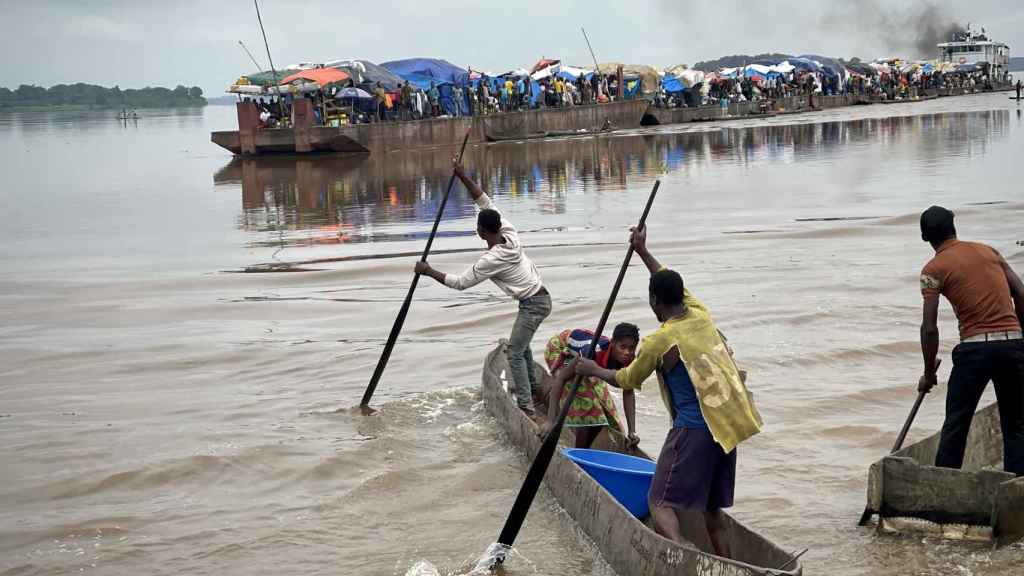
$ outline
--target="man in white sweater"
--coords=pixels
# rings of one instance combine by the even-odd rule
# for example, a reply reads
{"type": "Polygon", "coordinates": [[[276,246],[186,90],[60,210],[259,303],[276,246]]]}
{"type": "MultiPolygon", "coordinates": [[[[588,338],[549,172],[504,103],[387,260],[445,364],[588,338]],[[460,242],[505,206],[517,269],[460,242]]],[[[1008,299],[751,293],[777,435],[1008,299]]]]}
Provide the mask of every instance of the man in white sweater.
{"type": "Polygon", "coordinates": [[[427,262],[416,262],[415,273],[426,275],[453,289],[463,290],[490,278],[503,292],[519,302],[519,310],[510,336],[508,354],[517,403],[520,409],[532,418],[535,417],[531,392],[537,388],[530,343],[540,324],[551,313],[551,297],[541,281],[537,268],[524,252],[516,230],[495,208],[491,200],[478,185],[466,176],[462,166],[455,161],[453,170],[469,192],[480,209],[477,222],[477,235],[487,243],[487,249],[474,264],[460,275],[446,274],[433,268],[427,262]]]}

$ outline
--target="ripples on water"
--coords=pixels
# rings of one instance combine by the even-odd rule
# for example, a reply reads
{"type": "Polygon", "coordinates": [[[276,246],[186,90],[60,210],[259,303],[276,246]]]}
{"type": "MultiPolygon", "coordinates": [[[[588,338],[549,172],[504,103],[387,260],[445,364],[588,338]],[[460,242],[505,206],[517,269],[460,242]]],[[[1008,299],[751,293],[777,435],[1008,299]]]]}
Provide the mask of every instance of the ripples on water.
{"type": "MultiPolygon", "coordinates": [[[[0,149],[10,184],[1,191],[8,215],[0,240],[0,574],[107,573],[464,573],[497,534],[527,466],[483,411],[477,390],[484,354],[511,324],[515,309],[491,287],[458,294],[424,283],[375,399],[381,413],[367,419],[347,409],[357,403],[409,281],[413,257],[378,258],[419,251],[449,175],[448,151],[388,154],[383,157],[232,160],[208,142],[208,132],[234,123],[231,109],[155,113],[128,127],[95,115],[0,115],[0,149]],[[268,262],[317,262],[294,274],[220,274],[268,262]]],[[[487,145],[467,150],[467,163],[521,230],[555,300],[555,312],[538,335],[595,322],[624,248],[623,241],[655,177],[664,181],[650,224],[653,247],[711,307],[746,368],[768,428],[741,448],[736,515],[787,549],[812,548],[804,558],[808,574],[1009,574],[1020,571],[1021,546],[998,550],[921,538],[879,536],[854,526],[863,504],[866,466],[886,452],[914,397],[919,360],[917,272],[929,255],[916,230],[919,210],[935,202],[955,208],[962,236],[992,243],[1020,268],[1024,200],[1017,185],[1024,121],[1002,95],[830,111],[810,116],[621,132],[609,137],[487,145]]],[[[506,568],[507,574],[611,574],[575,525],[542,489],[506,568]]],[[[457,185],[435,246],[437,267],[455,271],[474,259],[473,207],[457,185]]],[[[657,392],[641,391],[638,424],[645,450],[657,452],[667,426],[657,392]]],[[[613,316],[653,328],[638,267],[628,277],[613,316]]],[[[938,428],[942,401],[930,396],[910,435],[913,440],[938,428]]],[[[956,321],[944,304],[942,326],[946,357],[956,321]]]]}

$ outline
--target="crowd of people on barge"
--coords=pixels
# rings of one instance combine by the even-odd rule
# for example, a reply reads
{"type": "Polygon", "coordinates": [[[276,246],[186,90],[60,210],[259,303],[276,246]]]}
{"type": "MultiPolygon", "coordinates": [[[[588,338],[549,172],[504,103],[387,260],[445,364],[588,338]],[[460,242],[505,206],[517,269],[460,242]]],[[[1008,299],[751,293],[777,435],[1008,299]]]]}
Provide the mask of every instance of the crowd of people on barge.
{"type": "Polygon", "coordinates": [[[364,61],[346,62],[330,82],[313,82],[314,73],[304,78],[303,69],[315,72],[332,68],[326,65],[307,65],[291,75],[292,82],[254,89],[245,75],[231,89],[256,100],[265,127],[288,126],[292,102],[297,98],[312,99],[316,125],[332,126],[347,123],[393,122],[452,117],[469,117],[531,110],[596,104],[641,97],[650,98],[658,108],[687,108],[725,105],[736,102],[757,102],[766,110],[776,101],[795,96],[807,98],[813,108],[817,97],[855,95],[874,101],[910,99],[945,89],[971,92],[991,89],[1006,78],[995,78],[986,63],[954,66],[937,62],[907,62],[895,59],[864,63],[858,61],[844,62],[825,58],[797,57],[779,62],[763,62],[706,72],[677,66],[659,73],[653,70],[650,76],[624,72],[622,66],[612,71],[602,65],[593,70],[562,65],[558,60],[541,60],[530,70],[522,69],[496,75],[461,69],[444,61],[420,59],[373,65],[364,61]],[[364,74],[369,64],[378,73],[364,74]]]}
{"type": "Polygon", "coordinates": [[[526,76],[520,77],[483,77],[467,86],[451,85],[451,99],[454,109],[449,113],[441,104],[441,89],[435,81],[425,90],[418,90],[407,81],[403,83],[397,93],[388,92],[378,81],[375,87],[373,98],[373,114],[369,121],[386,121],[435,118],[446,116],[456,117],[484,115],[544,108],[558,108],[608,102],[616,97],[608,94],[609,89],[615,90],[616,80],[603,81],[596,75],[591,75],[589,79],[581,76],[576,79],[556,77],[535,81],[526,76]]]}
{"type": "Polygon", "coordinates": [[[796,96],[809,97],[857,95],[876,100],[886,101],[908,99],[935,91],[947,89],[971,92],[993,89],[993,79],[982,66],[967,70],[939,71],[928,65],[900,65],[899,60],[871,67],[861,66],[856,70],[831,68],[817,65],[815,70],[795,68],[787,72],[764,71],[765,66],[728,69],[713,73],[689,74],[690,83],[673,82],[673,78],[664,79],[653,99],[656,106],[668,108],[685,108],[720,105],[733,102],[759,102],[766,104],[776,100],[796,96]]]}

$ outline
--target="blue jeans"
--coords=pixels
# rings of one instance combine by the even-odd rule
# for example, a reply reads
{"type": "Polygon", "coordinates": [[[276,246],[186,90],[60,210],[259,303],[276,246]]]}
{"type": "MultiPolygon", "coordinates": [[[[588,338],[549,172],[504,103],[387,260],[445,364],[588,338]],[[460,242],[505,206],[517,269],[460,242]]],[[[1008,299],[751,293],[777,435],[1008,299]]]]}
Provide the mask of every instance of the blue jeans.
{"type": "Polygon", "coordinates": [[[542,322],[551,312],[551,297],[545,292],[520,301],[518,314],[509,340],[508,355],[513,385],[518,406],[527,413],[533,413],[532,391],[537,388],[537,383],[530,346],[531,341],[536,331],[542,322]]]}

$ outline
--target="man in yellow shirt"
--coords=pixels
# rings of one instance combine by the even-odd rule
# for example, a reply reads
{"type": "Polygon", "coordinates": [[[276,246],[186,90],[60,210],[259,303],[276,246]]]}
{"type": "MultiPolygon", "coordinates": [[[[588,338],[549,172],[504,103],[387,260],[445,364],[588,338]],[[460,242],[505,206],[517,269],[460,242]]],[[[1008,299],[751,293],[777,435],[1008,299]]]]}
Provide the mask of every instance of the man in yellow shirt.
{"type": "Polygon", "coordinates": [[[514,94],[514,85],[510,78],[506,77],[504,84],[504,93],[506,101],[505,111],[511,111],[514,104],[513,96],[514,94]]]}
{"type": "Polygon", "coordinates": [[[701,511],[715,554],[731,558],[722,509],[732,506],[735,482],[737,444],[759,432],[762,422],[728,349],[705,306],[685,289],[679,273],[663,267],[646,249],[646,229],[633,230],[630,241],[650,272],[649,303],[662,327],[643,339],[636,359],[627,367],[615,371],[603,368],[589,360],[580,360],[576,365],[577,375],[597,377],[625,390],[638,389],[651,374],[656,372],[662,397],[672,421],[672,426],[661,451],[648,497],[656,529],[662,536],[683,543],[677,510],[701,511]]]}

